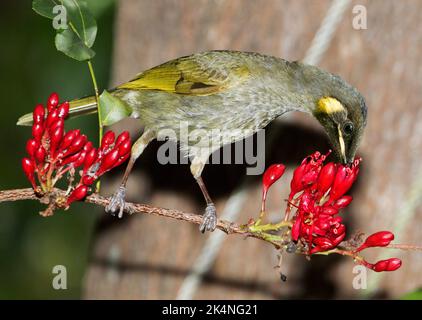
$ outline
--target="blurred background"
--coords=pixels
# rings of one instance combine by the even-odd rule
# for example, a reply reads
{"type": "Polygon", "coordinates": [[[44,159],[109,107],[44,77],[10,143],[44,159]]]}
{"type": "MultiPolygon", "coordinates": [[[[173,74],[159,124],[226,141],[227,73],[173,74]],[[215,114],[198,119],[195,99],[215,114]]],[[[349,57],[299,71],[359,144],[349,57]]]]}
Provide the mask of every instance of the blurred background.
{"type": "MultiPolygon", "coordinates": [[[[391,229],[396,235],[397,243],[422,244],[422,167],[420,162],[422,152],[422,0],[395,1],[391,0],[353,1],[309,0],[124,0],[87,0],[88,5],[98,21],[99,31],[94,48],[97,54],[93,61],[100,87],[107,88],[126,81],[140,71],[176,57],[211,49],[228,49],[259,52],[292,60],[307,60],[343,77],[365,96],[369,110],[368,127],[359,153],[364,159],[359,179],[352,191],[354,203],[344,214],[350,231],[372,232],[391,229]],[[367,29],[355,29],[352,25],[355,5],[363,5],[367,13],[367,29]],[[310,49],[321,24],[331,26],[322,48],[317,48],[318,56],[310,49]]],[[[35,202],[0,203],[0,299],[82,298],[87,299],[170,299],[181,298],[204,299],[369,298],[421,298],[422,278],[421,274],[422,256],[420,252],[388,250],[372,250],[365,255],[370,261],[392,256],[401,258],[404,264],[399,271],[383,274],[368,273],[367,290],[353,290],[353,261],[339,257],[313,257],[310,262],[301,257],[287,256],[282,264],[288,282],[281,282],[275,268],[278,253],[267,243],[237,236],[223,236],[219,230],[211,235],[200,235],[197,225],[139,214],[119,219],[105,215],[101,209],[90,205],[78,204],[49,218],[42,218],[37,213],[43,207],[35,202]],[[67,267],[68,290],[54,290],[52,285],[54,265],[63,265],[67,267]],[[204,245],[213,248],[214,256],[204,255],[204,245]]],[[[2,0],[0,6],[0,91],[3,98],[0,137],[3,155],[0,159],[0,190],[29,186],[19,164],[31,129],[15,127],[16,119],[56,90],[64,100],[91,94],[93,90],[86,64],[73,61],[55,50],[52,23],[31,11],[31,1],[2,0]]],[[[156,153],[160,143],[151,144],[138,162],[129,182],[129,200],[198,213],[203,211],[202,196],[191,176],[188,165],[158,165],[156,153]]],[[[282,182],[276,184],[269,194],[270,219],[276,220],[284,208],[293,167],[310,152],[329,149],[323,132],[316,122],[301,114],[291,114],[266,129],[266,165],[277,162],[287,163],[289,169],[282,182]]],[[[251,177],[245,181],[245,165],[213,165],[206,167],[203,175],[220,214],[229,214],[236,222],[243,223],[258,214],[260,201],[260,177],[251,177]]],[[[70,121],[66,126],[77,127],[92,137],[96,135],[96,115],[70,121]]],[[[122,172],[118,170],[104,180],[102,193],[109,196],[119,183],[122,172]]],[[[131,129],[134,136],[141,127],[136,121],[126,120],[114,125],[114,130],[131,129]]]]}

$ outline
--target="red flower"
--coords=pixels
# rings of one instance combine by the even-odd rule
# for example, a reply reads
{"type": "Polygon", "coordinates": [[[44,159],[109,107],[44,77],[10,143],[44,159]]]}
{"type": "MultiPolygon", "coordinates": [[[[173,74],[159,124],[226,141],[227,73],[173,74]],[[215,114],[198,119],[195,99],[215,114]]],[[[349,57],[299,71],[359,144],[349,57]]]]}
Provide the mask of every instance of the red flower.
{"type": "Polygon", "coordinates": [[[390,258],[390,259],[378,261],[378,262],[371,266],[371,269],[377,272],[392,271],[394,271],[400,268],[402,264],[402,262],[400,259],[396,258],[390,258]]]}
{"type": "Polygon", "coordinates": [[[394,240],[394,234],[388,231],[380,231],[378,232],[373,234],[368,237],[365,241],[359,248],[355,250],[355,252],[359,252],[367,248],[372,247],[384,247],[390,244],[391,241],[394,240]]]}
{"type": "Polygon", "coordinates": [[[330,162],[322,167],[322,168],[317,181],[317,189],[320,194],[323,195],[326,193],[331,186],[334,180],[336,173],[337,169],[336,165],[332,162],[330,162]]]}
{"type": "Polygon", "coordinates": [[[276,181],[281,178],[285,171],[285,166],[282,164],[272,164],[264,173],[262,183],[262,195],[261,208],[261,212],[265,212],[265,204],[268,190],[272,185],[276,181]]]}
{"type": "Polygon", "coordinates": [[[69,196],[67,200],[67,206],[69,206],[72,202],[77,201],[84,199],[87,194],[88,190],[88,187],[85,185],[80,185],[76,188],[75,188],[69,196]]]}
{"type": "Polygon", "coordinates": [[[67,173],[72,177],[69,181],[71,185],[77,168],[84,168],[78,172],[80,178],[76,186],[69,186],[70,193],[66,202],[67,206],[73,202],[82,199],[87,195],[89,188],[101,175],[124,162],[130,156],[131,142],[128,132],[123,132],[116,140],[114,132],[110,131],[105,134],[99,149],[95,149],[86,136],[81,133],[79,129],[65,132],[64,127],[64,121],[69,113],[69,102],[59,103],[59,96],[53,92],[47,102],[47,111],[42,104],[38,104],[33,111],[33,124],[32,131],[33,139],[29,139],[26,145],[26,150],[29,157],[22,160],[22,166],[25,174],[34,189],[45,193],[51,191],[57,181],[67,173]],[[35,176],[40,184],[40,191],[37,187],[35,176]]]}
{"type": "Polygon", "coordinates": [[[291,188],[289,199],[290,201],[298,193],[302,191],[312,185],[314,185],[317,180],[322,167],[322,163],[324,162],[326,158],[331,152],[330,150],[327,155],[322,155],[318,151],[304,159],[299,167],[294,171],[290,186],[291,188]]]}
{"type": "Polygon", "coordinates": [[[344,195],[348,191],[355,181],[357,177],[359,170],[359,165],[361,161],[361,157],[357,159],[355,159],[351,167],[344,166],[340,166],[338,169],[332,185],[329,201],[334,201],[338,199],[344,195]]]}
{"type": "MultiPolygon", "coordinates": [[[[360,247],[355,250],[339,247],[346,235],[346,227],[343,223],[342,217],[339,216],[340,211],[345,208],[352,202],[353,198],[346,194],[356,180],[358,175],[361,158],[355,159],[351,165],[336,164],[332,162],[323,164],[330,152],[324,156],[317,152],[305,158],[300,165],[294,172],[290,185],[291,189],[285,214],[284,222],[290,222],[290,236],[293,243],[289,243],[286,247],[286,251],[291,252],[296,251],[310,255],[321,252],[334,253],[350,256],[357,262],[377,272],[397,270],[401,265],[401,259],[392,258],[371,264],[357,254],[368,247],[383,247],[389,245],[394,238],[393,232],[381,231],[370,235],[360,247]],[[290,221],[290,214],[293,207],[295,211],[290,221]],[[290,250],[291,246],[295,249],[290,250]]],[[[262,205],[260,218],[265,209],[265,203],[267,192],[271,185],[283,175],[285,168],[281,163],[269,167],[263,175],[262,205]]],[[[277,229],[282,224],[276,224],[277,229]]],[[[32,149],[32,144],[27,147],[32,149]]]]}
{"type": "Polygon", "coordinates": [[[300,241],[307,246],[309,254],[330,250],[338,246],[344,240],[346,233],[346,229],[341,217],[337,216],[339,210],[348,206],[352,202],[352,197],[344,195],[350,188],[356,179],[359,169],[360,159],[355,160],[351,167],[339,164],[335,164],[331,162],[324,165],[324,161],[328,155],[322,155],[318,151],[304,159],[301,164],[294,172],[291,184],[291,189],[289,200],[291,204],[286,213],[287,218],[290,208],[293,206],[297,207],[291,231],[292,240],[296,242],[300,241]]]}

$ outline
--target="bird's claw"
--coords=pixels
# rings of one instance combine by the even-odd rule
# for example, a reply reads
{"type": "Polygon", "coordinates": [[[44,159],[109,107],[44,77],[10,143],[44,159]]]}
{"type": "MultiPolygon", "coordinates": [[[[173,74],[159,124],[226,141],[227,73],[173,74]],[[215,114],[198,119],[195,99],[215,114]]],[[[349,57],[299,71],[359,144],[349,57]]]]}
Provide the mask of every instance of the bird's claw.
{"type": "Polygon", "coordinates": [[[211,203],[206,206],[205,213],[204,213],[202,222],[200,226],[200,230],[202,234],[206,231],[210,231],[211,232],[215,230],[217,223],[217,218],[215,205],[211,203]]]}
{"type": "Polygon", "coordinates": [[[125,207],[125,203],[126,189],[124,186],[120,186],[116,192],[114,193],[105,209],[106,213],[111,213],[113,216],[118,210],[118,218],[122,218],[125,207]]]}

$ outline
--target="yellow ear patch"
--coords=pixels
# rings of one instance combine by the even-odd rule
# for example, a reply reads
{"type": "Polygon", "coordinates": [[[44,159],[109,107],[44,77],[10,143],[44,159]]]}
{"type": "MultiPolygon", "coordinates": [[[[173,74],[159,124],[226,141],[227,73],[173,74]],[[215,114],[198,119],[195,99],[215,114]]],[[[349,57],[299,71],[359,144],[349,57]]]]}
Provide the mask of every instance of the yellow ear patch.
{"type": "Polygon", "coordinates": [[[330,114],[337,112],[339,112],[344,111],[344,107],[337,99],[330,97],[323,97],[325,98],[321,98],[318,102],[317,111],[321,113],[330,114]]]}

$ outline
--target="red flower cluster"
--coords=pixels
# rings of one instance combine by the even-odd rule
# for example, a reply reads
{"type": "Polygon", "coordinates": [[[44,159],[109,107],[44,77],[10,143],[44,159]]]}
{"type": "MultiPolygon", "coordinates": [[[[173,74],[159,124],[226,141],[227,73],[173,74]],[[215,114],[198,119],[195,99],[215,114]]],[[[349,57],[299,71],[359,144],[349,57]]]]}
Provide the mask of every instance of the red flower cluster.
{"type": "MultiPolygon", "coordinates": [[[[290,185],[291,190],[286,211],[285,221],[289,221],[290,210],[295,206],[296,210],[292,220],[291,239],[295,242],[301,244],[307,254],[313,254],[334,249],[343,241],[346,235],[346,228],[338,214],[340,210],[348,206],[352,202],[352,197],[346,194],[356,180],[359,170],[361,159],[357,159],[349,166],[331,162],[323,164],[331,151],[326,155],[316,152],[304,159],[299,167],[295,169],[290,185]]],[[[393,271],[401,267],[401,261],[396,258],[380,261],[374,264],[369,263],[357,254],[366,248],[388,246],[395,236],[389,231],[380,231],[368,237],[362,245],[353,251],[342,251],[348,255],[355,257],[356,261],[375,271],[393,271]]],[[[263,188],[261,212],[265,210],[265,202],[267,193],[270,186],[283,175],[285,168],[281,163],[269,167],[264,174],[262,184],[263,188]]]]}
{"type": "Polygon", "coordinates": [[[106,172],[126,161],[130,154],[131,144],[129,133],[125,131],[116,138],[112,131],[108,131],[102,139],[100,148],[96,149],[86,136],[78,129],[65,132],[64,127],[64,122],[69,112],[69,102],[59,103],[59,96],[53,92],[47,102],[47,109],[41,104],[37,105],[33,112],[32,139],[27,140],[26,150],[29,157],[22,160],[23,170],[35,191],[45,193],[49,192],[65,173],[69,173],[69,195],[66,201],[68,207],[72,202],[83,199],[87,194],[91,185],[102,175],[106,172]],[[79,172],[80,180],[76,186],[72,187],[76,168],[82,168],[79,172]],[[41,187],[37,187],[36,177],[41,187]]]}
{"type": "Polygon", "coordinates": [[[301,240],[306,243],[310,254],[322,251],[326,251],[336,247],[345,237],[346,228],[342,222],[342,218],[338,216],[339,210],[348,206],[353,199],[349,196],[344,195],[349,190],[356,178],[359,170],[360,159],[355,160],[351,167],[331,162],[323,165],[327,155],[322,155],[317,151],[314,154],[304,159],[300,166],[294,171],[293,178],[291,182],[291,192],[289,198],[290,203],[298,207],[292,229],[292,239],[295,241],[301,240]],[[295,198],[298,193],[300,194],[295,198]]]}

